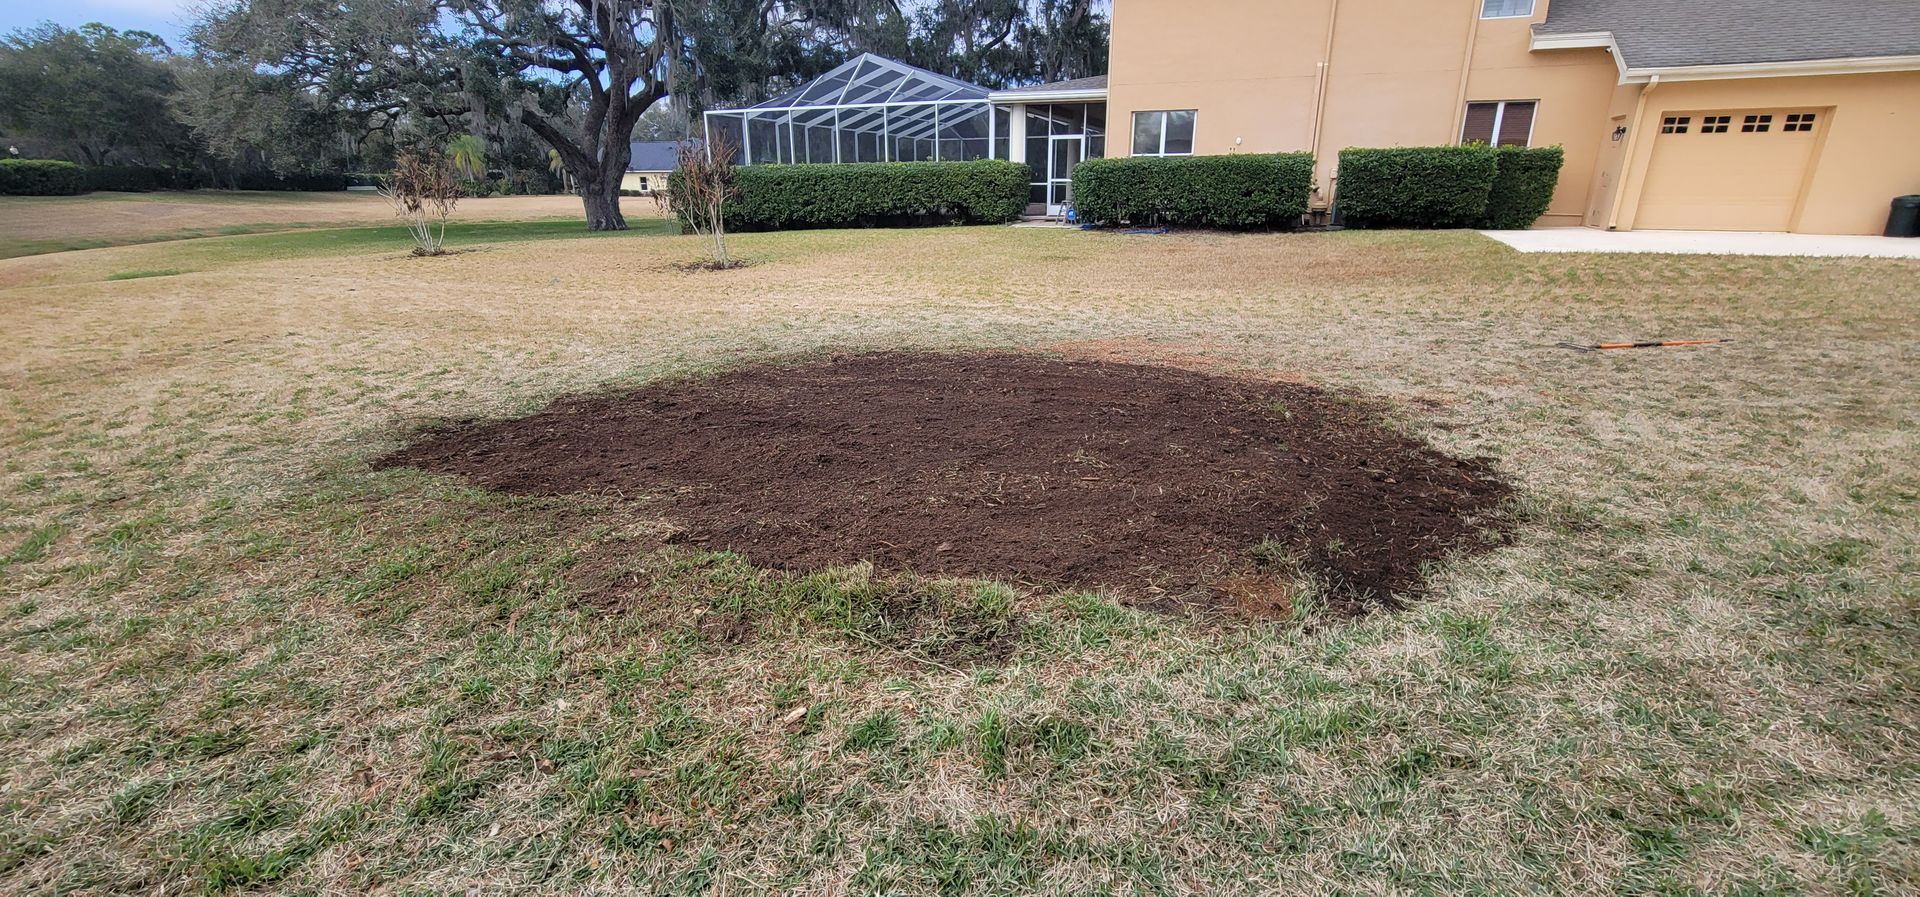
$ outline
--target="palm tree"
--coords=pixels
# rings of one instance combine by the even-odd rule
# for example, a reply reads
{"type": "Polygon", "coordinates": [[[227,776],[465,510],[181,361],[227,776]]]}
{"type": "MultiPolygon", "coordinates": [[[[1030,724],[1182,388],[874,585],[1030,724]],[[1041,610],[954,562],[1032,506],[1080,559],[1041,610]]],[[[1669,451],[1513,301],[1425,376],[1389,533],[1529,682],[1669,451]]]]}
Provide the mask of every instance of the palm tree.
{"type": "Polygon", "coordinates": [[[486,146],[481,139],[471,134],[464,134],[449,140],[444,157],[455,171],[468,181],[478,181],[485,178],[487,171],[486,146]]]}

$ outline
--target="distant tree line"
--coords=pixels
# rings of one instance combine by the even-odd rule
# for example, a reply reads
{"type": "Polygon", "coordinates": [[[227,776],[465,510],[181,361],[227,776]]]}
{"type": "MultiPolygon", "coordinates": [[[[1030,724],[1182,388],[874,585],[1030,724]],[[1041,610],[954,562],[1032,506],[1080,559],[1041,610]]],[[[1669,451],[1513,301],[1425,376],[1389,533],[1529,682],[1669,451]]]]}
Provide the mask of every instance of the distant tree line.
{"type": "Polygon", "coordinates": [[[403,152],[460,144],[465,164],[496,190],[540,192],[567,185],[580,191],[589,228],[624,229],[617,191],[630,156],[628,140],[692,136],[703,109],[762,99],[828,70],[860,52],[872,52],[994,88],[1105,73],[1109,22],[1098,0],[217,0],[200,11],[180,52],[152,34],[91,25],[71,30],[47,24],[0,38],[0,134],[87,165],[155,165],[194,169],[215,183],[233,185],[242,174],[383,171],[403,152]]]}

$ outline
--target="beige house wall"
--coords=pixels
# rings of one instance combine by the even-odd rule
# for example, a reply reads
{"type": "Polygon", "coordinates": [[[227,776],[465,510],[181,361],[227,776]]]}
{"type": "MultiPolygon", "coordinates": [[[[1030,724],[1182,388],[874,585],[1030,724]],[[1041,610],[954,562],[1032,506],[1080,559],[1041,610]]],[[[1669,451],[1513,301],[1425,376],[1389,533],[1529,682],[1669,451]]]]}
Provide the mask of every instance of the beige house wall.
{"type": "MultiPolygon", "coordinates": [[[[1619,70],[1613,56],[1606,49],[1596,48],[1531,52],[1531,24],[1545,19],[1547,3],[1541,0],[1532,19],[1491,19],[1478,21],[1465,95],[1454,110],[1455,120],[1444,143],[1458,142],[1460,123],[1467,102],[1529,99],[1537,102],[1531,146],[1561,146],[1566,155],[1557,190],[1539,226],[1581,226],[1604,158],[1626,140],[1614,141],[1610,109],[1616,104],[1619,70]]],[[[1479,2],[1467,3],[1467,15],[1478,16],[1479,2]]]]}
{"type": "MultiPolygon", "coordinates": [[[[1744,111],[1809,110],[1823,113],[1814,153],[1790,227],[1797,232],[1841,234],[1879,234],[1885,226],[1890,201],[1896,196],[1920,193],[1920,72],[1676,82],[1648,87],[1639,126],[1642,139],[1636,143],[1614,224],[1622,231],[1633,227],[1657,144],[1660,118],[1673,114],[1740,113],[1744,111]]],[[[1729,140],[1728,152],[1740,152],[1741,143],[1729,140]]],[[[1738,171],[1742,166],[1732,163],[1719,170],[1738,171]]],[[[1702,170],[1702,177],[1715,177],[1715,170],[1702,170]]]]}
{"type": "Polygon", "coordinates": [[[1196,108],[1196,153],[1313,151],[1318,163],[1316,191],[1323,201],[1334,189],[1338,152],[1347,147],[1443,145],[1457,142],[1467,101],[1525,99],[1539,101],[1533,145],[1564,145],[1569,161],[1545,224],[1581,224],[1618,69],[1604,49],[1529,53],[1529,26],[1546,15],[1542,0],[1534,18],[1480,20],[1480,0],[1202,0],[1197,10],[1195,0],[1119,0],[1114,5],[1108,115],[1116,136],[1108,154],[1126,155],[1133,112],[1196,108]]]}
{"type": "Polygon", "coordinates": [[[1113,4],[1107,117],[1112,134],[1107,155],[1124,156],[1130,152],[1132,114],[1140,110],[1197,109],[1194,153],[1305,151],[1311,147],[1312,119],[1331,0],[1201,0],[1197,3],[1172,0],[1119,0],[1113,4]]]}
{"type": "Polygon", "coordinates": [[[1537,102],[1532,146],[1563,146],[1567,164],[1542,225],[1632,228],[1663,113],[1817,108],[1827,113],[1792,227],[1814,233],[1879,233],[1891,197],[1920,190],[1920,72],[1906,73],[1622,84],[1614,55],[1601,48],[1532,51],[1530,26],[1545,19],[1549,0],[1537,0],[1532,18],[1479,19],[1480,0],[1115,0],[1108,102],[1109,156],[1128,155],[1133,113],[1169,109],[1196,109],[1194,153],[1313,151],[1316,158],[1316,205],[1324,205],[1337,186],[1337,153],[1345,148],[1457,144],[1467,102],[1529,99],[1537,102]]]}

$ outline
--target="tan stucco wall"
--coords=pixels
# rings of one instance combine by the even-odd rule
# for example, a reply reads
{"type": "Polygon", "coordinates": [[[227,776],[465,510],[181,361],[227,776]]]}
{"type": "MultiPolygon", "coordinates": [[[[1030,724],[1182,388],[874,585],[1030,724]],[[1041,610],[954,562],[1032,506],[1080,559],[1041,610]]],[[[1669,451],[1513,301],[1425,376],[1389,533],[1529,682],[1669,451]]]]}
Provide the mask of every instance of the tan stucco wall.
{"type": "MultiPolygon", "coordinates": [[[[1824,122],[1791,227],[1800,233],[1879,234],[1885,226],[1889,203],[1895,196],[1920,193],[1920,72],[1663,83],[1649,89],[1638,126],[1642,136],[1633,149],[1632,167],[1619,203],[1616,227],[1632,229],[1646,182],[1646,173],[1656,148],[1661,116],[1678,113],[1738,113],[1744,110],[1808,109],[1823,113],[1824,122]]],[[[1739,152],[1740,142],[1728,141],[1729,152],[1739,152]]]]}
{"type": "Polygon", "coordinates": [[[1581,224],[1602,144],[1617,68],[1605,50],[1530,53],[1529,26],[1546,15],[1542,0],[1533,19],[1478,19],[1480,0],[1206,0],[1198,5],[1190,0],[1117,0],[1114,9],[1108,116],[1118,138],[1108,154],[1125,155],[1134,111],[1196,108],[1196,153],[1315,151],[1321,197],[1331,193],[1339,150],[1349,147],[1438,145],[1456,143],[1466,101],[1521,99],[1539,101],[1533,145],[1564,145],[1569,158],[1545,224],[1581,224]],[[1314,140],[1315,105],[1322,88],[1321,63],[1328,59],[1320,137],[1314,140]]]}
{"type": "Polygon", "coordinates": [[[1543,225],[1632,226],[1663,113],[1805,109],[1829,110],[1794,223],[1795,230],[1819,233],[1879,233],[1890,198],[1920,189],[1920,73],[1670,82],[1644,93],[1641,84],[1620,84],[1618,64],[1604,48],[1531,51],[1530,26],[1546,16],[1547,0],[1538,0],[1533,18],[1479,20],[1480,0],[1114,0],[1109,88],[1110,156],[1128,155],[1132,114],[1139,110],[1196,109],[1195,153],[1314,151],[1319,202],[1337,185],[1337,154],[1345,147],[1455,144],[1467,102],[1537,100],[1532,146],[1563,146],[1567,161],[1543,225]],[[1315,106],[1324,89],[1319,138],[1315,139],[1315,106]]]}
{"type": "MultiPolygon", "coordinates": [[[[1465,95],[1457,108],[1446,143],[1457,142],[1466,102],[1501,100],[1534,100],[1537,104],[1531,146],[1562,146],[1566,159],[1555,195],[1538,226],[1575,226],[1582,225],[1600,162],[1617,145],[1611,138],[1610,106],[1614,103],[1619,69],[1610,52],[1599,48],[1534,52],[1530,50],[1530,25],[1545,18],[1546,2],[1538,2],[1534,19],[1492,19],[1479,21],[1465,95]]],[[[1467,3],[1466,15],[1477,16],[1479,2],[1467,3]]]]}
{"type": "Polygon", "coordinates": [[[1122,157],[1130,151],[1132,114],[1137,111],[1197,108],[1195,154],[1224,154],[1239,148],[1250,153],[1307,150],[1330,1],[1284,2],[1277,0],[1204,0],[1200,3],[1171,0],[1118,0],[1113,4],[1108,100],[1110,125],[1114,135],[1107,154],[1122,157]]]}

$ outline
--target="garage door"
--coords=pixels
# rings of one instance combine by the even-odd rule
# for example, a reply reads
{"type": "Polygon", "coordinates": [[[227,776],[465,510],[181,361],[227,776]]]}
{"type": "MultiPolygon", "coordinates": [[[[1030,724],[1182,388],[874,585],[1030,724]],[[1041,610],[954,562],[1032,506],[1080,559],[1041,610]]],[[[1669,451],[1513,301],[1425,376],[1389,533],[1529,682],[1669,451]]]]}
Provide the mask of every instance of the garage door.
{"type": "Polygon", "coordinates": [[[1807,179],[1819,129],[1827,115],[1825,111],[1793,109],[1663,113],[1634,226],[1638,229],[1689,229],[1749,231],[1789,231],[1801,190],[1807,179]]]}

